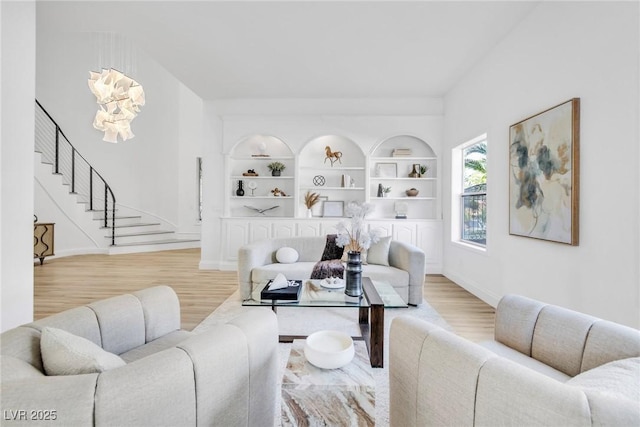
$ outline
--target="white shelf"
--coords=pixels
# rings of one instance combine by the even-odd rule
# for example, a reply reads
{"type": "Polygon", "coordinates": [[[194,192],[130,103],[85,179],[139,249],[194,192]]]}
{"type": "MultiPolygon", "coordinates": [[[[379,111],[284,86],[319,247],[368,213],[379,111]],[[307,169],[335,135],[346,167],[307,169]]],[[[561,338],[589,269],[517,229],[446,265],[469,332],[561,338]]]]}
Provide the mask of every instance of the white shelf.
{"type": "Polygon", "coordinates": [[[354,191],[361,191],[365,189],[364,187],[336,187],[320,186],[318,187],[301,187],[301,190],[315,190],[313,191],[329,190],[333,191],[333,190],[354,191]]]}
{"type": "Polygon", "coordinates": [[[425,177],[420,178],[404,177],[377,177],[373,176],[372,175],[371,180],[398,180],[396,181],[404,180],[411,181],[430,180],[434,181],[438,179],[437,178],[425,177]]]}
{"type": "Polygon", "coordinates": [[[256,196],[246,195],[244,196],[231,196],[232,199],[268,199],[272,200],[285,199],[293,199],[293,196],[256,196]]]}
{"type": "Polygon", "coordinates": [[[438,159],[435,157],[423,157],[405,156],[407,157],[401,156],[403,157],[371,157],[371,161],[399,161],[397,160],[406,161],[428,161],[432,160],[434,161],[438,159]]]}
{"type": "Polygon", "coordinates": [[[269,175],[249,176],[239,175],[235,175],[230,177],[233,179],[242,179],[246,180],[261,179],[292,179],[295,177],[291,176],[273,176],[269,175]]]}
{"type": "Polygon", "coordinates": [[[289,160],[293,160],[295,156],[278,156],[264,157],[256,156],[258,157],[244,156],[231,156],[230,159],[235,160],[244,160],[242,161],[248,160],[269,161],[289,160]]]}
{"type": "Polygon", "coordinates": [[[332,171],[352,171],[357,170],[361,171],[365,170],[365,166],[335,166],[333,167],[329,166],[325,166],[327,167],[322,167],[318,168],[314,167],[304,167],[304,170],[312,171],[316,172],[325,171],[323,172],[332,171]]]}
{"type": "Polygon", "coordinates": [[[434,197],[422,197],[418,196],[412,197],[407,196],[393,197],[380,197],[374,196],[370,198],[372,199],[381,200],[436,200],[436,198],[434,197]]]}

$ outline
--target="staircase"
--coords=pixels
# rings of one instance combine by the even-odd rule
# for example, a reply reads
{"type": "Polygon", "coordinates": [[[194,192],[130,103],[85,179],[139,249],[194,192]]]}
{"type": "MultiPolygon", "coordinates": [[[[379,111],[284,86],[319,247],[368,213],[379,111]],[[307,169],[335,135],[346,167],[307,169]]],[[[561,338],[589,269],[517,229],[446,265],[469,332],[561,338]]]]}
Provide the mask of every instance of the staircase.
{"type": "Polygon", "coordinates": [[[170,226],[152,215],[116,203],[114,192],[104,179],[70,143],[58,125],[36,99],[35,120],[35,178],[49,196],[71,221],[100,248],[104,248],[109,254],[143,252],[201,247],[199,239],[190,239],[178,238],[170,226]],[[82,206],[80,214],[76,205],[82,206]]]}

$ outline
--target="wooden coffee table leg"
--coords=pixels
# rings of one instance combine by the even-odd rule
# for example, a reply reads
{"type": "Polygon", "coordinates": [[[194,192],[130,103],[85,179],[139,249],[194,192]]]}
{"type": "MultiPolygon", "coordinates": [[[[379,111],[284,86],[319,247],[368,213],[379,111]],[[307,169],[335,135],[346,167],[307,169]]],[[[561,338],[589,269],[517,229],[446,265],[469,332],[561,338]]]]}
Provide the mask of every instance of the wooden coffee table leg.
{"type": "Polygon", "coordinates": [[[360,314],[359,318],[361,331],[368,347],[371,365],[372,367],[381,368],[384,366],[384,302],[383,302],[369,278],[363,278],[363,287],[370,305],[370,308],[360,308],[360,314]]]}

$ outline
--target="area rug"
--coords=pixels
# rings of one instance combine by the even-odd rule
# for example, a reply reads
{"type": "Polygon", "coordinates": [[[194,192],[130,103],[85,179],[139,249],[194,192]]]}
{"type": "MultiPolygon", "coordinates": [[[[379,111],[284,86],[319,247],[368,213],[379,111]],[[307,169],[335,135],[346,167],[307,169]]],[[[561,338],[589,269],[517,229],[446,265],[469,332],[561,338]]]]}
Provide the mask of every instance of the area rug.
{"type": "MultiPolygon", "coordinates": [[[[280,335],[308,335],[316,331],[326,329],[339,330],[354,336],[360,336],[358,324],[358,310],[341,308],[300,308],[278,307],[278,318],[280,335]]],[[[422,305],[405,308],[393,308],[385,309],[385,325],[384,368],[376,368],[372,370],[376,383],[376,426],[388,426],[389,422],[388,341],[390,326],[392,319],[400,315],[408,315],[434,323],[446,329],[451,329],[444,319],[424,299],[422,305]]],[[[199,333],[214,325],[224,323],[243,312],[255,309],[254,307],[242,307],[238,290],[193,330],[199,333]]],[[[278,378],[282,379],[291,348],[291,344],[280,343],[279,348],[279,368],[280,372],[278,378]]],[[[279,394],[274,425],[281,426],[279,394]]]]}

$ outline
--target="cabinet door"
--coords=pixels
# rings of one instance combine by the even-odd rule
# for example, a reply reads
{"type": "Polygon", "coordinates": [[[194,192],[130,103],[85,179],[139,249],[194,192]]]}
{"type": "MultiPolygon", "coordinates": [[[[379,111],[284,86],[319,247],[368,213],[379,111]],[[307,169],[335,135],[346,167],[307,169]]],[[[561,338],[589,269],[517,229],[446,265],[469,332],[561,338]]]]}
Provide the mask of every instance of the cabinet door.
{"type": "Polygon", "coordinates": [[[398,222],[393,224],[393,239],[412,244],[418,246],[416,240],[416,224],[413,222],[404,223],[406,222],[398,222]]]}
{"type": "Polygon", "coordinates": [[[320,225],[321,235],[336,234],[337,234],[337,231],[336,226],[338,222],[337,219],[335,222],[331,221],[332,222],[322,222],[320,225]]]}
{"type": "Polygon", "coordinates": [[[296,230],[295,223],[292,221],[288,222],[277,222],[273,224],[273,238],[282,238],[291,237],[295,236],[296,230]]]}
{"type": "Polygon", "coordinates": [[[241,246],[249,242],[249,224],[245,221],[226,221],[223,225],[225,232],[225,242],[224,259],[230,261],[236,261],[238,256],[238,251],[241,246]]]}
{"type": "Polygon", "coordinates": [[[391,222],[392,221],[374,221],[372,220],[369,225],[369,229],[371,230],[375,229],[379,229],[381,234],[381,236],[393,236],[393,226],[391,222]]]}
{"type": "Polygon", "coordinates": [[[320,223],[313,221],[301,221],[297,223],[297,235],[307,237],[320,236],[320,223]]]}
{"type": "Polygon", "coordinates": [[[261,240],[269,239],[271,236],[270,230],[271,228],[271,223],[264,221],[255,221],[250,223],[250,242],[253,242],[261,240]]]}

